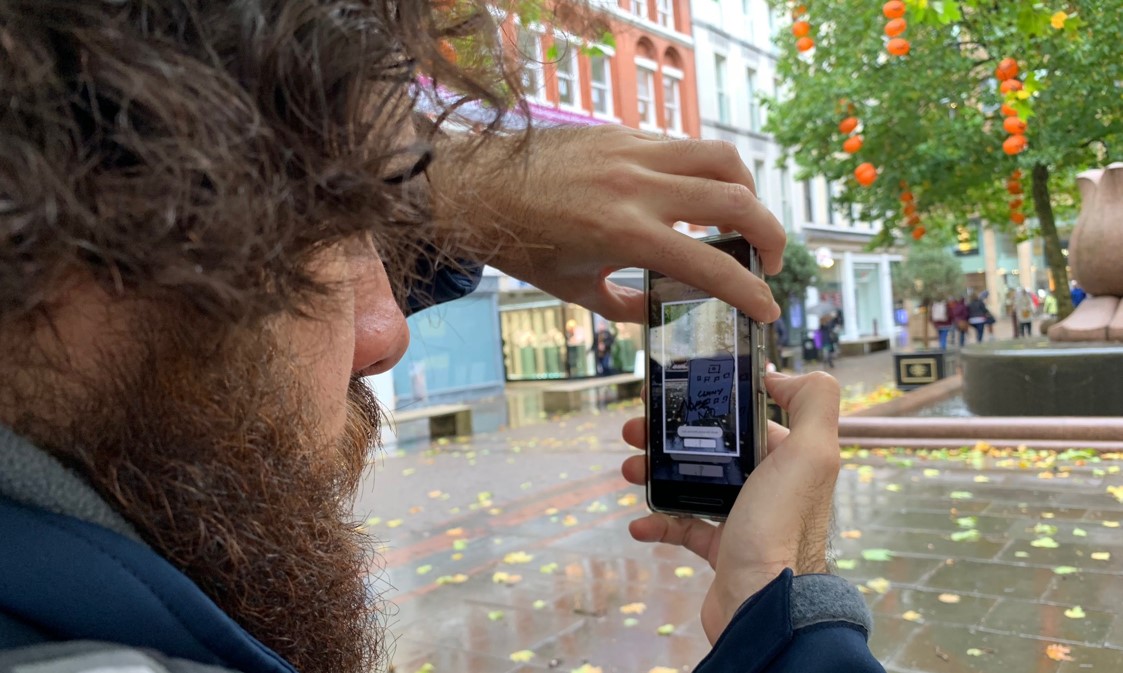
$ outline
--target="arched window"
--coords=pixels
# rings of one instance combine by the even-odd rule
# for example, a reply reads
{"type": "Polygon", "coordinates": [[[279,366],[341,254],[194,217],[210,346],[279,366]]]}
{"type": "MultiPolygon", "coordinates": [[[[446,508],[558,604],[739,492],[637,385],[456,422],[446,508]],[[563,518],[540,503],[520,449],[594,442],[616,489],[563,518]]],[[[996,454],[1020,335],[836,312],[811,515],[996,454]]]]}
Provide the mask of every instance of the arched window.
{"type": "Polygon", "coordinates": [[[662,71],[663,101],[663,121],[664,127],[668,133],[683,133],[683,119],[682,82],[684,75],[681,58],[673,48],[669,48],[665,53],[662,71]]]}
{"type": "Polygon", "coordinates": [[[651,130],[659,129],[656,114],[656,75],[659,68],[656,60],[656,52],[651,42],[642,38],[637,44],[635,62],[636,69],[637,105],[639,116],[639,124],[641,128],[651,130]]]}

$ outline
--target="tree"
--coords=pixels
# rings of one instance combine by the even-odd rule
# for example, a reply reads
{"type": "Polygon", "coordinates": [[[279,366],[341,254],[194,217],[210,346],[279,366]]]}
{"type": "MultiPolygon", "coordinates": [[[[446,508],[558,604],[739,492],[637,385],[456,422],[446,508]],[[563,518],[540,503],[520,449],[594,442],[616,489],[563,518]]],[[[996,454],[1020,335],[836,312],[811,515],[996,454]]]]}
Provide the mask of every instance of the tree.
{"type": "MultiPolygon", "coordinates": [[[[766,279],[776,301],[781,308],[783,315],[790,315],[789,310],[793,301],[798,301],[816,279],[818,268],[814,258],[805,245],[797,241],[789,240],[783,254],[783,267],[780,273],[766,279]]],[[[769,340],[769,359],[778,366],[782,361],[779,344],[774,332],[769,340]]]]}
{"type": "MultiPolygon", "coordinates": [[[[1118,94],[1123,69],[1118,47],[1123,41],[1123,15],[1116,0],[1085,0],[1048,7],[1033,0],[906,0],[910,54],[901,58],[886,54],[884,28],[887,21],[879,2],[852,0],[810,0],[803,18],[816,26],[815,49],[800,55],[792,40],[781,40],[780,73],[789,85],[771,105],[768,128],[802,166],[803,178],[819,174],[844,183],[837,203],[859,205],[865,217],[886,223],[875,243],[886,246],[907,237],[904,191],[911,195],[920,221],[911,227],[914,238],[926,237],[926,231],[947,233],[970,217],[981,217],[992,227],[1016,231],[1019,241],[1038,234],[1044,241],[1047,261],[1058,290],[1067,289],[1067,271],[1055,217],[1072,213],[1078,202],[1073,177],[1078,170],[1109,161],[1123,139],[1123,109],[1118,94]],[[1013,111],[1026,125],[1027,148],[1015,156],[1005,154],[1004,112],[1013,111]],[[1022,90],[1002,94],[995,70],[1003,58],[1016,59],[1022,90]],[[838,123],[849,115],[859,118],[862,146],[854,155],[839,151],[846,137],[838,123]],[[875,183],[862,188],[854,177],[855,166],[868,161],[880,170],[875,183]],[[1022,228],[1010,220],[1012,207],[1025,208],[1031,203],[1037,220],[1022,228]]],[[[1057,291],[1062,315],[1071,310],[1069,293],[1057,291]]]]}
{"type": "Polygon", "coordinates": [[[905,261],[892,267],[892,278],[895,297],[912,298],[919,301],[923,309],[924,321],[923,336],[924,346],[928,347],[928,311],[933,302],[961,295],[964,289],[963,275],[958,261],[948,248],[935,242],[915,246],[905,261]]]}

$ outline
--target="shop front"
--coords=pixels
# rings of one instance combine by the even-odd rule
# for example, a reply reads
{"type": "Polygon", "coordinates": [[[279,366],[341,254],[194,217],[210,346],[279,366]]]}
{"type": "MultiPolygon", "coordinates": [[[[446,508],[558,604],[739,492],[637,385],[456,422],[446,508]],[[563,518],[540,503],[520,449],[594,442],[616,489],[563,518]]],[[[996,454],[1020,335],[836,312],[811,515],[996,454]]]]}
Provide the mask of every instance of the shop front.
{"type": "Polygon", "coordinates": [[[528,287],[502,292],[499,309],[503,356],[507,381],[521,381],[580,378],[633,372],[636,351],[642,348],[643,329],[639,325],[611,322],[581,306],[556,299],[534,288],[528,287]]]}

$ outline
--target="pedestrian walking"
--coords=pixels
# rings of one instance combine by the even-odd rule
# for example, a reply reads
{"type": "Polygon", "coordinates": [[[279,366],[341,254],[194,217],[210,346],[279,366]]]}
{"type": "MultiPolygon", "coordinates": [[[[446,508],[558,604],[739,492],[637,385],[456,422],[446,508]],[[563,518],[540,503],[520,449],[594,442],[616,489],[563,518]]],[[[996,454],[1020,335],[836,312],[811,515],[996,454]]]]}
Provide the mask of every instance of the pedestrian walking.
{"type": "Polygon", "coordinates": [[[939,347],[940,351],[946,351],[948,344],[948,338],[953,328],[953,320],[948,300],[938,300],[931,303],[929,307],[929,312],[930,320],[937,330],[939,347]]]}
{"type": "Polygon", "coordinates": [[[968,322],[970,326],[974,328],[976,336],[976,342],[981,343],[984,339],[984,332],[989,320],[993,319],[992,315],[981,297],[977,296],[968,303],[968,322]]]}
{"type": "Polygon", "coordinates": [[[968,320],[969,316],[968,302],[965,296],[961,296],[953,300],[949,301],[949,310],[953,326],[957,335],[958,346],[961,348],[965,345],[967,334],[970,328],[968,320]]]}
{"type": "Polygon", "coordinates": [[[1016,319],[1017,329],[1014,337],[1028,337],[1032,335],[1032,323],[1034,316],[1034,306],[1031,293],[1024,288],[1018,288],[1014,297],[1013,308],[1016,319]]]}

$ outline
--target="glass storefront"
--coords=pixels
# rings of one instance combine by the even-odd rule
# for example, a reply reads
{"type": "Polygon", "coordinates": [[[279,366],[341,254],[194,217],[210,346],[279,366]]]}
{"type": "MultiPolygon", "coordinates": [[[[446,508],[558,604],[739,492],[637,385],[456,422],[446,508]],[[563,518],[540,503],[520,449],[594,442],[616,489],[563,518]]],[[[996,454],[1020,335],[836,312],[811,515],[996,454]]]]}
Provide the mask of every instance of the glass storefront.
{"type": "Polygon", "coordinates": [[[577,378],[618,373],[633,372],[636,352],[641,348],[643,329],[638,325],[609,322],[579,305],[562,302],[537,292],[511,292],[500,296],[500,322],[506,378],[510,381],[577,378]],[[608,358],[598,358],[598,342],[609,344],[608,358]]]}

